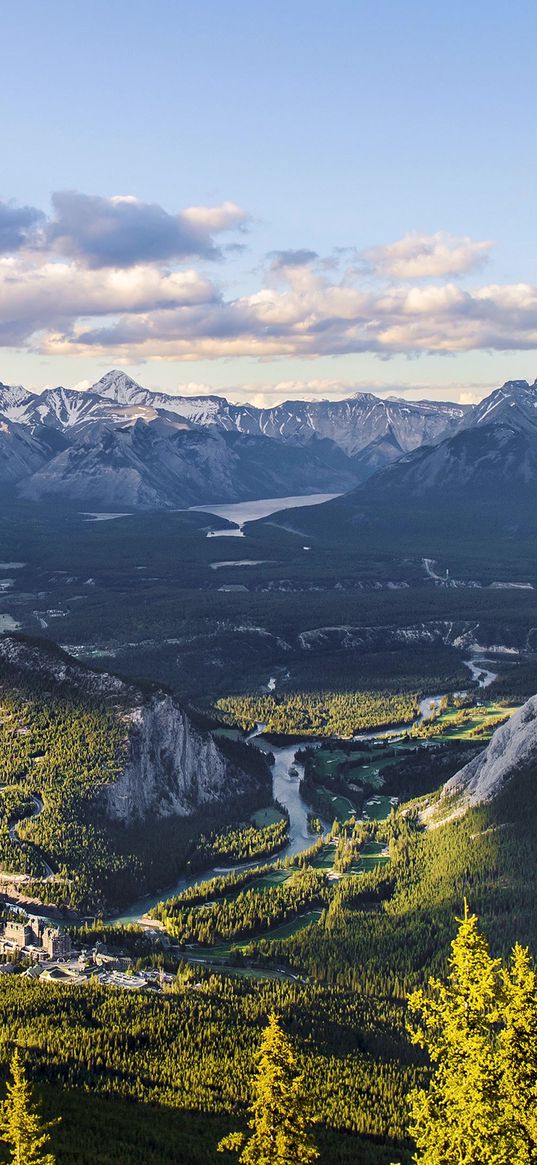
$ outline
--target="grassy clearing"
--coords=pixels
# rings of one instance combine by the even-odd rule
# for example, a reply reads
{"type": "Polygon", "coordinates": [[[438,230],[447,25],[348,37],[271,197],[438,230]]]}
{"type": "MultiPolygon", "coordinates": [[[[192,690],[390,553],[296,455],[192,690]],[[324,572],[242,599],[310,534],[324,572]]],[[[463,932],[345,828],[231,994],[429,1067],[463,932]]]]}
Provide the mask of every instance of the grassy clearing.
{"type": "Polygon", "coordinates": [[[383,852],[385,847],[382,843],[374,841],[367,841],[363,847],[358,860],[353,863],[349,873],[362,873],[371,870],[377,866],[386,864],[389,860],[388,855],[383,852]]]}
{"type": "Polygon", "coordinates": [[[372,798],[365,803],[363,812],[364,818],[374,821],[381,821],[385,820],[389,817],[392,807],[392,802],[389,797],[379,795],[372,798]]]}
{"type": "Polygon", "coordinates": [[[285,869],[281,870],[274,870],[253,881],[249,885],[249,889],[262,890],[279,885],[288,880],[292,872],[290,869],[285,869]]]}
{"type": "MultiPolygon", "coordinates": [[[[322,914],[320,909],[310,911],[274,928],[263,934],[263,938],[270,941],[277,939],[288,938],[314,923],[317,923],[322,914]]],[[[239,945],[246,946],[250,940],[239,945]]]]}
{"type": "Polygon", "coordinates": [[[256,826],[256,828],[261,829],[274,824],[283,819],[284,815],[274,806],[270,806],[265,808],[260,809],[253,813],[250,819],[251,823],[256,826]]]}
{"type": "Polygon", "coordinates": [[[336,852],[336,846],[334,843],[330,843],[325,846],[310,860],[309,865],[313,868],[327,870],[331,870],[333,866],[336,852]]]}
{"type": "Polygon", "coordinates": [[[433,738],[441,737],[442,741],[451,741],[462,742],[477,739],[486,743],[494,731],[502,721],[509,719],[517,710],[517,706],[508,706],[495,702],[489,702],[473,709],[463,710],[466,714],[462,720],[460,709],[450,709],[437,719],[431,727],[430,733],[433,738]]]}
{"type": "Polygon", "coordinates": [[[322,816],[329,820],[337,820],[341,822],[348,820],[350,816],[355,816],[357,811],[355,805],[346,797],[339,794],[334,794],[324,786],[320,785],[316,789],[316,793],[319,800],[319,806],[322,816]]]}

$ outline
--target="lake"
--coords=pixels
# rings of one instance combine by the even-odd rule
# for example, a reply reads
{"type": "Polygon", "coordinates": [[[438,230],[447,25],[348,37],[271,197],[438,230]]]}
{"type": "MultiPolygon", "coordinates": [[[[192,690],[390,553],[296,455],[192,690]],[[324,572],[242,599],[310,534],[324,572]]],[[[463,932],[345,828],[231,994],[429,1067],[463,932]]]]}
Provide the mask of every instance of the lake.
{"type": "Polygon", "coordinates": [[[203,512],[214,515],[234,523],[236,527],[231,530],[217,530],[209,532],[208,537],[221,536],[243,536],[243,527],[245,523],[263,518],[282,510],[301,507],[319,505],[341,495],[332,493],[324,494],[311,494],[286,497],[258,499],[244,502],[209,505],[190,507],[192,511],[203,512]]]}

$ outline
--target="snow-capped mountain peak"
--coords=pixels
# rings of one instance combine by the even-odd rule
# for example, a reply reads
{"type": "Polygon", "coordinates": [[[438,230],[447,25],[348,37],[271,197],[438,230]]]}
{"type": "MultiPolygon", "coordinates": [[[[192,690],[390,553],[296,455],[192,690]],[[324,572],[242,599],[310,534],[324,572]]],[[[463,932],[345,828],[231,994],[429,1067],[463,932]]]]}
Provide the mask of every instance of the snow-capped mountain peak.
{"type": "Polygon", "coordinates": [[[0,415],[11,421],[26,423],[26,415],[30,404],[38,397],[20,385],[6,385],[0,383],[0,415]]]}
{"type": "Polygon", "coordinates": [[[106,373],[92,386],[86,391],[90,394],[100,396],[124,404],[140,403],[140,394],[144,395],[148,392],[132,378],[120,370],[114,369],[106,373]]]}
{"type": "Polygon", "coordinates": [[[513,428],[529,432],[537,432],[537,381],[530,385],[526,380],[513,380],[507,382],[469,410],[461,423],[460,428],[472,428],[494,424],[506,424],[513,428]]]}

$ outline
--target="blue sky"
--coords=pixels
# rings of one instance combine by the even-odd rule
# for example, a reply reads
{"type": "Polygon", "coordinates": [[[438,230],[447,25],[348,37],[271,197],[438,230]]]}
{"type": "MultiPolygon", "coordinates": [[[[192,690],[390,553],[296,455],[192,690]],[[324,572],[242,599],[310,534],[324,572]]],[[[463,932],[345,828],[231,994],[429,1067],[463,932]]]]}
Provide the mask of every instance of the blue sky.
{"type": "Polygon", "coordinates": [[[537,12],[534,3],[386,0],[296,0],[265,5],[232,0],[73,3],[69,0],[26,0],[3,11],[3,57],[0,130],[2,169],[0,188],[0,380],[31,385],[91,383],[108,367],[122,366],[146,384],[170,390],[211,386],[237,399],[275,400],[290,395],[339,395],[358,386],[436,396],[478,396],[508,377],[537,376],[536,108],[534,70],[537,12]]]}

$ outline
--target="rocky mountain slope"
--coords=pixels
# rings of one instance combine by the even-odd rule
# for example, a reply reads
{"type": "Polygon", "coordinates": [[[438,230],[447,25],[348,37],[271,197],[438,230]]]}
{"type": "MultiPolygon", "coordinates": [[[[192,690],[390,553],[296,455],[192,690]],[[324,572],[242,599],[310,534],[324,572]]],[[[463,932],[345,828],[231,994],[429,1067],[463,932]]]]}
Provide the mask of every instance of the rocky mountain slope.
{"type": "Polygon", "coordinates": [[[0,638],[0,680],[10,685],[26,678],[56,692],[64,690],[69,696],[101,700],[115,708],[125,730],[126,748],[117,779],[98,790],[99,803],[106,818],[130,827],[138,822],[154,823],[160,818],[185,818],[205,806],[229,806],[246,794],[270,801],[270,783],[254,773],[246,771],[224,754],[213,737],[197,728],[188,714],[171,695],[153,686],[142,689],[109,673],[97,672],[83,666],[51,643],[7,635],[0,638]]]}
{"type": "MultiPolygon", "coordinates": [[[[537,457],[537,384],[511,380],[475,407],[438,402],[380,399],[367,392],[342,401],[288,401],[268,409],[232,404],[219,396],[184,397],[149,391],[123,373],[113,369],[87,391],[53,388],[39,394],[0,384],[0,441],[4,454],[0,482],[16,485],[22,496],[35,500],[55,497],[98,508],[170,508],[302,493],[357,491],[331,513],[353,523],[353,509],[359,514],[406,499],[424,499],[427,506],[444,506],[460,494],[470,499],[487,494],[500,483],[503,504],[534,498],[537,457]]],[[[325,521],[321,512],[308,516],[305,530],[325,521]]]]}
{"type": "Polygon", "coordinates": [[[537,783],[537,695],[527,701],[511,718],[507,723],[496,730],[487,748],[448,781],[442,791],[438,813],[443,814],[453,808],[460,812],[472,806],[492,801],[501,793],[510,780],[522,771],[533,770],[537,783]]]}
{"type": "Polygon", "coordinates": [[[348,460],[328,443],[317,441],[304,448],[294,449],[268,440],[215,429],[190,429],[159,417],[156,421],[136,420],[133,425],[94,424],[76,435],[60,454],[39,467],[28,479],[21,482],[19,495],[32,500],[49,500],[55,498],[93,508],[168,509],[270,496],[305,494],[315,489],[320,492],[342,492],[352,487],[356,479],[348,460]]]}
{"type": "Polygon", "coordinates": [[[537,380],[531,385],[525,380],[507,381],[502,387],[494,391],[481,402],[468,409],[459,423],[459,428],[474,428],[494,424],[501,424],[537,436],[537,380]]]}
{"type": "MultiPolygon", "coordinates": [[[[452,524],[457,514],[461,529],[489,530],[490,534],[515,536],[518,530],[526,535],[534,528],[537,499],[537,385],[530,386],[525,382],[510,382],[480,404],[456,431],[435,444],[422,446],[379,470],[343,497],[317,507],[309,513],[295,510],[293,516],[294,525],[309,537],[331,538],[333,542],[357,535],[360,529],[376,527],[407,532],[410,540],[418,530],[452,524]]],[[[278,523],[280,516],[273,515],[271,520],[278,523]]]]}
{"type": "Polygon", "coordinates": [[[42,428],[34,431],[23,425],[0,418],[0,485],[12,485],[24,480],[28,480],[34,473],[53,460],[58,452],[63,451],[66,442],[62,434],[42,428]]]}
{"type": "Polygon", "coordinates": [[[537,497],[537,432],[533,435],[502,423],[496,423],[485,427],[465,430],[431,447],[424,447],[406,456],[371,479],[360,493],[370,499],[377,497],[433,498],[438,501],[460,493],[473,497],[480,495],[490,496],[491,490],[521,493],[527,490],[537,497]]]}
{"type": "Polygon", "coordinates": [[[341,401],[288,401],[270,408],[257,408],[251,405],[232,405],[224,398],[216,396],[196,397],[169,396],[144,389],[120,371],[113,370],[91,387],[91,393],[121,404],[152,406],[157,409],[172,409],[195,425],[214,425],[223,429],[272,438],[280,443],[307,444],[316,437],[332,441],[349,457],[353,458],[374,444],[379,451],[385,441],[385,457],[379,459],[382,464],[425,443],[433,443],[462,420],[467,410],[465,406],[441,402],[390,400],[381,399],[370,393],[359,393],[349,399],[341,401]]]}

